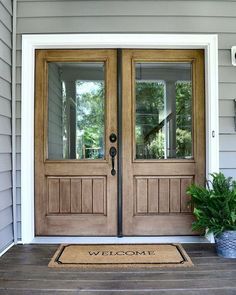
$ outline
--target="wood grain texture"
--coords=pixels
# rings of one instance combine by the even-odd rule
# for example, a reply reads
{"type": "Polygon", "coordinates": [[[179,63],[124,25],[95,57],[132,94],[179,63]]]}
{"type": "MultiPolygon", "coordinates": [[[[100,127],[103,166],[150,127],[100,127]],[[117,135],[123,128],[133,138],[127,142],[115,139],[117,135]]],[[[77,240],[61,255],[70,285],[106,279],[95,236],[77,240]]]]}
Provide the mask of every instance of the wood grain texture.
{"type": "Polygon", "coordinates": [[[169,196],[170,192],[169,185],[169,179],[161,178],[159,181],[159,193],[160,191],[159,200],[159,212],[162,213],[168,213],[169,211],[169,196]]]}
{"type": "Polygon", "coordinates": [[[181,212],[191,212],[191,204],[189,204],[190,198],[191,197],[186,194],[186,191],[188,187],[192,182],[192,179],[181,179],[181,212]]]}
{"type": "Polygon", "coordinates": [[[193,178],[196,183],[204,184],[205,174],[205,144],[204,77],[204,54],[203,50],[141,50],[127,49],[123,51],[123,97],[125,97],[125,102],[122,113],[123,119],[122,129],[123,133],[122,141],[123,145],[123,197],[124,235],[193,235],[191,228],[193,217],[187,203],[188,199],[185,192],[187,185],[193,178]],[[167,62],[178,62],[191,63],[192,67],[192,82],[193,88],[192,95],[193,155],[194,159],[164,159],[158,160],[136,159],[135,142],[136,105],[135,82],[135,63],[141,63],[150,62],[156,63],[167,62]],[[136,177],[136,182],[131,179],[136,177]]]}
{"type": "Polygon", "coordinates": [[[49,178],[48,181],[48,213],[59,213],[60,211],[60,179],[54,179],[49,178]]]}
{"type": "Polygon", "coordinates": [[[61,178],[60,181],[60,213],[70,213],[71,204],[70,195],[70,179],[64,178],[66,179],[61,178]]]}
{"type": "Polygon", "coordinates": [[[144,177],[134,177],[134,182],[135,188],[134,203],[136,206],[134,209],[134,214],[151,215],[156,215],[164,213],[172,213],[191,212],[191,207],[188,206],[189,198],[186,194],[186,189],[193,181],[192,177],[185,176],[179,177],[160,177],[146,176],[144,177]]]}
{"type": "Polygon", "coordinates": [[[159,208],[159,183],[157,178],[149,178],[148,181],[148,213],[157,213],[159,208]]]}
{"type": "Polygon", "coordinates": [[[48,177],[48,214],[60,214],[64,213],[85,214],[91,213],[96,214],[106,214],[106,205],[107,201],[106,196],[106,189],[107,185],[105,177],[73,177],[69,178],[53,177],[54,178],[48,177]]]}
{"type": "Polygon", "coordinates": [[[137,178],[136,180],[137,200],[137,213],[147,213],[148,207],[147,208],[148,202],[148,194],[147,179],[141,179],[137,178]]]}
{"type": "Polygon", "coordinates": [[[111,163],[109,155],[110,143],[108,134],[117,133],[117,114],[116,85],[117,81],[116,70],[116,50],[94,50],[36,50],[36,81],[35,104],[35,181],[36,231],[37,235],[80,235],[84,236],[101,235],[115,235],[117,222],[116,218],[117,198],[117,176],[110,177],[111,163]],[[104,160],[67,160],[63,161],[55,160],[48,160],[48,95],[49,91],[48,82],[48,62],[104,62],[106,70],[105,75],[106,91],[105,95],[106,99],[105,104],[105,131],[106,135],[104,160]],[[51,188],[48,193],[47,178],[59,179],[59,213],[58,210],[58,188],[51,188]],[[49,213],[47,208],[50,207],[49,213]]]}
{"type": "Polygon", "coordinates": [[[106,199],[105,198],[105,192],[104,188],[106,187],[106,183],[105,183],[104,179],[93,179],[93,193],[92,191],[93,199],[93,205],[92,212],[95,213],[104,213],[105,203],[106,199]]]}
{"type": "Polygon", "coordinates": [[[176,213],[180,212],[180,187],[181,179],[175,178],[171,178],[173,179],[170,179],[170,212],[176,213]]]}
{"type": "Polygon", "coordinates": [[[82,191],[81,178],[71,178],[71,213],[81,213],[82,211],[81,199],[82,195],[82,191]]]}
{"type": "Polygon", "coordinates": [[[82,179],[82,212],[85,213],[92,213],[93,211],[93,192],[92,183],[92,179],[82,179]]]}

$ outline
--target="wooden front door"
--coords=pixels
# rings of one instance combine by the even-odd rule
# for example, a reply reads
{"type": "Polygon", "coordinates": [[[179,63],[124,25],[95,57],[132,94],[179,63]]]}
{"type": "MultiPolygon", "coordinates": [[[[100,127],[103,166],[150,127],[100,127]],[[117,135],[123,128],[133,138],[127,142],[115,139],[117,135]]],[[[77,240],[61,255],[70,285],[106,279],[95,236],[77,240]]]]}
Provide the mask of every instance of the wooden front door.
{"type": "Polygon", "coordinates": [[[123,50],[123,109],[122,113],[123,119],[123,169],[122,173],[123,181],[123,235],[192,235],[191,224],[193,220],[192,209],[188,203],[189,199],[186,195],[186,188],[193,182],[203,184],[205,177],[205,159],[204,80],[204,52],[200,50],[123,50]]]}
{"type": "MultiPolygon", "coordinates": [[[[111,174],[112,162],[109,153],[111,147],[116,147],[117,143],[110,140],[108,135],[117,133],[116,65],[116,50],[36,50],[36,84],[35,107],[35,191],[36,235],[74,235],[83,236],[116,235],[117,229],[117,174],[111,174]]],[[[114,170],[117,166],[116,159],[114,159],[114,170]]]]}
{"type": "Polygon", "coordinates": [[[205,118],[204,95],[204,50],[123,50],[119,55],[118,61],[122,61],[122,67],[117,63],[117,49],[107,50],[36,50],[35,132],[35,195],[36,235],[113,236],[121,233],[125,236],[154,235],[191,235],[192,211],[186,192],[188,185],[193,182],[203,184],[205,177],[205,118]],[[117,130],[118,115],[121,128],[117,130]],[[117,112],[117,104],[122,107],[117,112]],[[121,162],[118,166],[117,155],[121,162]]]}

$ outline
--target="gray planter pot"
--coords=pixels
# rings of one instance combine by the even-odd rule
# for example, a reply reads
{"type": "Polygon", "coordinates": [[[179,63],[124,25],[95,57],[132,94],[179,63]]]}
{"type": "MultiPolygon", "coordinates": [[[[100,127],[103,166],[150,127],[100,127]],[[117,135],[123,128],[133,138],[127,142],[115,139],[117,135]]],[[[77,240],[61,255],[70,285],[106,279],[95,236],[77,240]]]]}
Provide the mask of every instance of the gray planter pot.
{"type": "Polygon", "coordinates": [[[217,254],[220,256],[227,258],[236,258],[236,230],[234,231],[225,231],[217,237],[215,237],[217,254]]]}

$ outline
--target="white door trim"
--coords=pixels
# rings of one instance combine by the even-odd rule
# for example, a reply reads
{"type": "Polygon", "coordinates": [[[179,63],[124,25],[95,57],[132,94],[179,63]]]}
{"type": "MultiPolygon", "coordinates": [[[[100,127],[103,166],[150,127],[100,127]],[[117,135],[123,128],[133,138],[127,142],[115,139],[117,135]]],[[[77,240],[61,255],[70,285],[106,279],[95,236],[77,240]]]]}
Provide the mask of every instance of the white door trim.
{"type": "MultiPolygon", "coordinates": [[[[205,67],[206,123],[206,174],[208,177],[210,173],[219,171],[219,154],[218,109],[218,35],[211,35],[163,34],[55,34],[49,35],[22,35],[22,86],[21,95],[22,101],[21,112],[22,116],[21,135],[21,204],[22,243],[27,243],[36,242],[39,238],[35,239],[34,224],[34,75],[35,49],[66,48],[147,48],[188,49],[199,49],[201,48],[205,50],[205,67]]],[[[67,238],[65,236],[63,240],[65,242],[67,238]]],[[[50,240],[46,239],[47,244],[50,240]]],[[[178,241],[182,242],[179,237],[178,241]]]]}

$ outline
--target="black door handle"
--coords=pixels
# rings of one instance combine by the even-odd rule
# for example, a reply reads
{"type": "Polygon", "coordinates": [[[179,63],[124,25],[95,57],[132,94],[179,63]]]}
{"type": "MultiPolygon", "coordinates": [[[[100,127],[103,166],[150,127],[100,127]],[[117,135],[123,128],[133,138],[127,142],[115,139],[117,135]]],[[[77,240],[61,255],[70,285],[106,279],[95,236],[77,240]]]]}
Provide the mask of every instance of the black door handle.
{"type": "Polygon", "coordinates": [[[117,153],[117,151],[115,147],[111,147],[109,153],[111,157],[112,160],[112,164],[111,175],[114,175],[112,176],[116,175],[116,171],[114,167],[115,165],[115,157],[117,153]]]}

